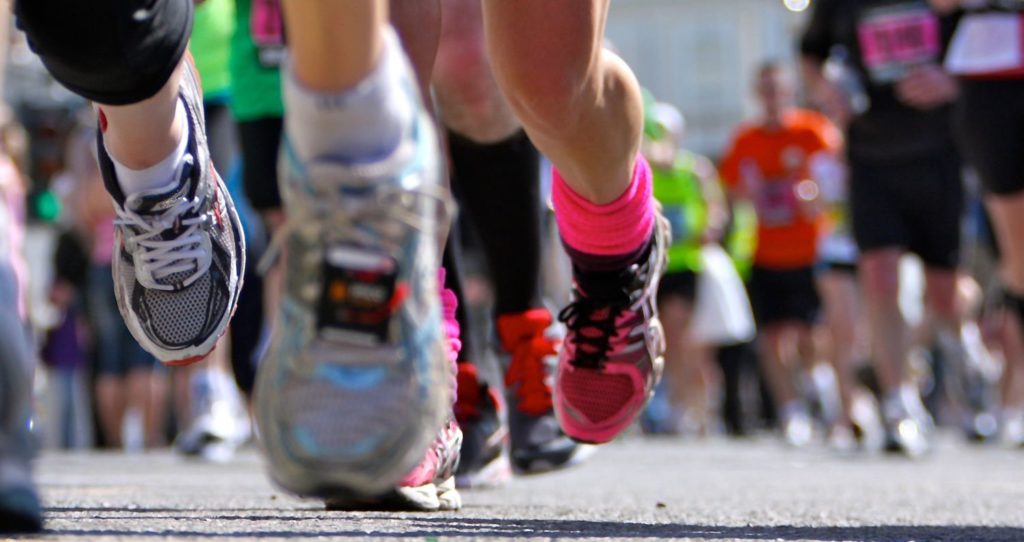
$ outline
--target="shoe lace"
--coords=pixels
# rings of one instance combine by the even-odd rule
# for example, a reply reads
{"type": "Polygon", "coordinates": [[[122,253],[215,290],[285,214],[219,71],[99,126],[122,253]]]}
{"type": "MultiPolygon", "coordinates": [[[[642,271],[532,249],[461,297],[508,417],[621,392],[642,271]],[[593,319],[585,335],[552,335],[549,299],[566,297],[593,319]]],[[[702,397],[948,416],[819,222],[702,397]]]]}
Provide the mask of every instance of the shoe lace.
{"type": "Polygon", "coordinates": [[[365,178],[383,177],[383,173],[371,168],[340,168],[313,165],[310,169],[311,187],[310,196],[296,195],[307,200],[305,207],[312,209],[311,216],[299,216],[295,213],[289,213],[273,237],[258,266],[258,271],[264,274],[273,266],[290,234],[310,224],[314,217],[324,217],[321,222],[331,233],[359,243],[376,244],[385,238],[398,239],[408,229],[425,230],[429,221],[436,218],[441,226],[438,239],[446,239],[451,218],[455,212],[455,204],[444,187],[422,183],[411,188],[378,182],[365,190],[373,197],[358,196],[357,204],[338,188],[337,179],[354,176],[365,178]],[[430,201],[438,211],[434,216],[428,216],[420,211],[430,201]]]}
{"type": "Polygon", "coordinates": [[[553,406],[552,390],[548,382],[548,372],[545,361],[548,357],[557,355],[557,341],[545,336],[542,331],[519,342],[511,354],[511,359],[505,378],[505,385],[511,388],[514,384],[519,401],[517,407],[522,412],[533,415],[540,415],[550,411],[553,406]]]}
{"type": "Polygon", "coordinates": [[[182,197],[161,213],[152,215],[142,215],[132,210],[139,196],[129,196],[123,208],[116,208],[117,217],[113,223],[130,232],[125,238],[126,244],[137,260],[136,276],[142,286],[151,289],[170,291],[191,285],[209,269],[211,262],[211,254],[203,248],[206,233],[202,230],[210,221],[209,213],[198,213],[204,201],[198,198],[189,199],[182,197]],[[164,284],[157,281],[182,272],[192,272],[180,285],[164,284]],[[169,230],[174,231],[174,237],[165,240],[165,233],[169,230]]]}
{"type": "Polygon", "coordinates": [[[566,338],[575,346],[575,354],[569,363],[578,368],[598,369],[602,368],[612,350],[611,341],[618,332],[617,321],[624,311],[634,309],[643,292],[639,289],[633,289],[631,284],[647,284],[646,276],[651,272],[650,265],[645,258],[642,263],[635,264],[610,278],[598,279],[593,289],[595,293],[587,294],[577,284],[574,293],[574,300],[559,313],[558,320],[565,324],[570,332],[566,338]]]}

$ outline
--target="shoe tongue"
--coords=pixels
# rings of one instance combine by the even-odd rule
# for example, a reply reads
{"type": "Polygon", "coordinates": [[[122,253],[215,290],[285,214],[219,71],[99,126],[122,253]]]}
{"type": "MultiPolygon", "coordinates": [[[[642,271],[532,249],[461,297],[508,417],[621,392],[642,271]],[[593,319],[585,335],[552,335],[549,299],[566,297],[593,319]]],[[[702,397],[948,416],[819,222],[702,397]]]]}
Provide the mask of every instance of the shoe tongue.
{"type": "Polygon", "coordinates": [[[188,182],[174,182],[165,186],[135,193],[127,198],[126,206],[131,210],[141,215],[155,215],[160,214],[172,207],[182,199],[187,198],[189,187],[188,182]]]}

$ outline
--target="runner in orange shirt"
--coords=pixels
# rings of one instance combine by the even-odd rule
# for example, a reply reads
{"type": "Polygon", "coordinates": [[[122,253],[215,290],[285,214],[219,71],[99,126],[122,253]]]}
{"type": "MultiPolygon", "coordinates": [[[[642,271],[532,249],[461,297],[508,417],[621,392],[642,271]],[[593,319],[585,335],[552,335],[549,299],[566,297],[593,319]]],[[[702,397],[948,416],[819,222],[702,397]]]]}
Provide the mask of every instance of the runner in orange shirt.
{"type": "Polygon", "coordinates": [[[769,388],[780,410],[782,427],[787,441],[796,446],[808,443],[813,432],[807,409],[799,399],[788,371],[787,362],[797,356],[807,369],[813,362],[812,328],[818,317],[820,303],[814,279],[818,240],[825,221],[818,203],[819,187],[812,173],[816,160],[833,160],[841,140],[839,133],[826,119],[812,112],[796,109],[793,105],[793,86],[780,65],[766,62],[758,71],[755,90],[762,109],[762,118],[756,123],[742,126],[734,137],[721,166],[722,178],[733,197],[752,200],[758,215],[758,245],[749,282],[751,302],[761,334],[761,363],[769,388]]]}

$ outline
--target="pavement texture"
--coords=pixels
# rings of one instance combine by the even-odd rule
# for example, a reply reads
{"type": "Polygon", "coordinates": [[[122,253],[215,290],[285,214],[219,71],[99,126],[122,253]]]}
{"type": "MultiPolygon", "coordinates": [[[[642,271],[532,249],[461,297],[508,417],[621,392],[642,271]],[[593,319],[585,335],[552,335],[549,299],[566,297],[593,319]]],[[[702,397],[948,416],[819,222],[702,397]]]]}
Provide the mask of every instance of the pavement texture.
{"type": "Polygon", "coordinates": [[[603,447],[584,464],[559,473],[519,478],[505,488],[463,492],[465,508],[458,513],[326,512],[318,502],[291,498],[270,485],[257,454],[248,450],[226,465],[189,461],[167,452],[138,455],[106,454],[52,454],[42,457],[37,472],[47,510],[47,533],[27,539],[78,541],[184,539],[204,540],[293,539],[347,540],[377,537],[406,540],[486,540],[519,539],[819,541],[1024,541],[1024,450],[969,446],[947,438],[932,456],[917,462],[889,456],[840,456],[823,449],[791,451],[772,440],[696,442],[633,439],[603,447]]]}

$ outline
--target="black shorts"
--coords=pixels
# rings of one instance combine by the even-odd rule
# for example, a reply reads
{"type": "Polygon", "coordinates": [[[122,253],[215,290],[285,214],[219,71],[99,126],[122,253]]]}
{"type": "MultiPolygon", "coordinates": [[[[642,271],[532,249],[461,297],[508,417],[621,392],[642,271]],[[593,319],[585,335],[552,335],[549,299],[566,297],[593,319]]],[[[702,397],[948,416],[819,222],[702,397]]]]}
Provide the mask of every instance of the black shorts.
{"type": "Polygon", "coordinates": [[[747,286],[756,323],[760,326],[779,323],[798,322],[810,325],[818,320],[821,304],[815,279],[814,267],[810,266],[800,268],[781,270],[764,268],[756,265],[752,267],[747,286]]]}
{"type": "Polygon", "coordinates": [[[951,148],[946,152],[899,163],[870,164],[854,160],[850,161],[850,197],[853,231],[858,247],[862,253],[883,248],[902,248],[918,255],[928,267],[952,269],[958,266],[959,258],[961,221],[964,205],[964,193],[959,155],[951,148]]]}
{"type": "Polygon", "coordinates": [[[856,264],[829,260],[821,260],[816,267],[816,271],[819,273],[833,272],[848,275],[856,276],[858,272],[858,268],[856,264]]]}
{"type": "Polygon", "coordinates": [[[268,117],[258,119],[238,122],[239,141],[241,150],[243,167],[243,182],[246,194],[253,208],[258,211],[281,209],[282,203],[278,183],[278,159],[283,128],[283,119],[279,117],[268,117]]]}
{"type": "Polygon", "coordinates": [[[1006,195],[1024,190],[1024,79],[1010,80],[966,80],[961,83],[961,99],[958,104],[956,122],[959,139],[966,158],[975,167],[986,190],[996,195],[1006,195]]]}
{"type": "Polygon", "coordinates": [[[657,300],[660,305],[666,297],[677,297],[692,304],[696,300],[697,280],[697,274],[691,271],[677,271],[667,273],[661,278],[657,295],[657,300]]]}
{"type": "Polygon", "coordinates": [[[75,93],[90,100],[109,105],[124,105],[138,102],[154,95],[164,86],[175,69],[187,47],[192,26],[193,0],[99,0],[79,1],[57,0],[16,0],[14,9],[17,25],[26,33],[28,42],[54,78],[75,93]]]}

